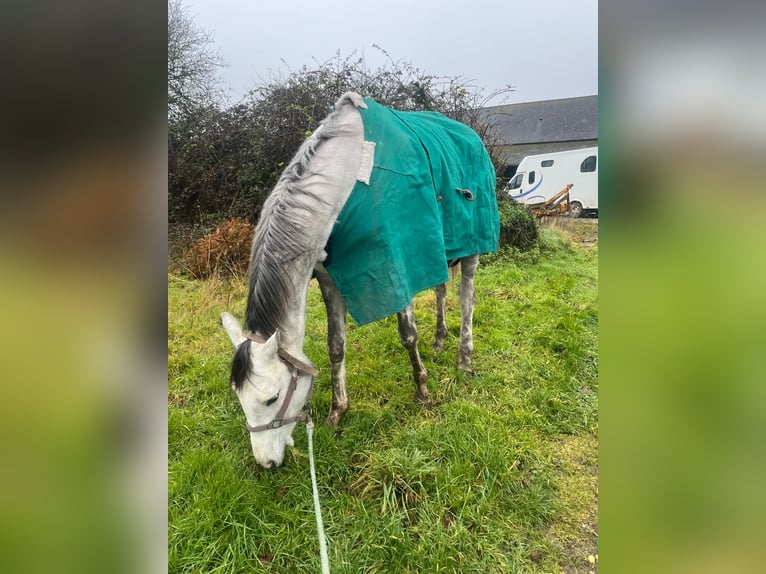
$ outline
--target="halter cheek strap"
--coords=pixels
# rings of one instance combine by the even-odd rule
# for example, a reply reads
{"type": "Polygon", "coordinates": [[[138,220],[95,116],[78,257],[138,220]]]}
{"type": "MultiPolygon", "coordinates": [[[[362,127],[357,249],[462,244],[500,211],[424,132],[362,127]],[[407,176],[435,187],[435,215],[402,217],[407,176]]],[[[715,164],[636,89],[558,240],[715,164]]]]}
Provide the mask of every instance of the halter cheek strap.
{"type": "MultiPolygon", "coordinates": [[[[310,403],[312,397],[314,378],[320,373],[314,365],[302,361],[293,356],[283,349],[279,347],[278,356],[290,368],[291,378],[286,395],[282,404],[274,419],[269,423],[253,426],[246,422],[246,427],[249,432],[257,432],[275,429],[291,423],[307,421],[310,413],[305,407],[299,415],[285,418],[285,414],[290,404],[293,395],[297,387],[298,380],[301,375],[307,375],[311,376],[309,389],[307,395],[306,402],[310,403]]],[[[244,336],[260,344],[265,343],[265,339],[257,333],[248,333],[244,336]]]]}

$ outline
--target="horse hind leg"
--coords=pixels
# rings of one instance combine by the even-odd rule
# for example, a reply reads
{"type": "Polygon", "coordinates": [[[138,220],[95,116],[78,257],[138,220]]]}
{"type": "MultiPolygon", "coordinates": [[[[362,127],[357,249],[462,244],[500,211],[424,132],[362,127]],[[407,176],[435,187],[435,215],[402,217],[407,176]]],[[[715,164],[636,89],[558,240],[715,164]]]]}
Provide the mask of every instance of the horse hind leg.
{"type": "Polygon", "coordinates": [[[336,426],[349,408],[349,401],[346,386],[345,356],[346,352],[346,305],[332,280],[326,271],[318,269],[315,272],[325,304],[327,312],[328,330],[327,341],[332,375],[332,404],[327,419],[328,424],[336,426]]]}
{"type": "Polygon", "coordinates": [[[420,403],[427,404],[431,403],[427,387],[427,372],[420,357],[418,350],[418,335],[414,318],[413,305],[411,301],[408,306],[397,314],[399,335],[401,343],[408,352],[413,369],[414,378],[416,389],[415,400],[420,403]]]}
{"type": "Polygon", "coordinates": [[[437,313],[436,330],[434,342],[432,346],[433,350],[438,352],[442,352],[447,334],[446,313],[446,296],[447,290],[446,283],[435,286],[434,290],[436,297],[437,313]]]}
{"type": "Polygon", "coordinates": [[[468,372],[472,372],[473,339],[472,332],[473,313],[475,301],[475,293],[474,280],[479,258],[478,254],[461,259],[461,273],[460,296],[461,318],[461,332],[459,350],[459,361],[458,365],[459,369],[468,372]]]}

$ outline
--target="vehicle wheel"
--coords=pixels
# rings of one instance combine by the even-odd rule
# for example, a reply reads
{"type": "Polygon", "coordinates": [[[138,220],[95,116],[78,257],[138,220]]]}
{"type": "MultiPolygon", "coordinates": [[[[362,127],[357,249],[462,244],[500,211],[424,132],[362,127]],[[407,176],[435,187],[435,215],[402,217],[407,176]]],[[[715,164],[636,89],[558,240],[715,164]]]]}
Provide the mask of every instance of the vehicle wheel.
{"type": "Polygon", "coordinates": [[[583,213],[583,208],[580,202],[575,201],[570,203],[570,217],[574,218],[578,218],[582,217],[583,213]]]}

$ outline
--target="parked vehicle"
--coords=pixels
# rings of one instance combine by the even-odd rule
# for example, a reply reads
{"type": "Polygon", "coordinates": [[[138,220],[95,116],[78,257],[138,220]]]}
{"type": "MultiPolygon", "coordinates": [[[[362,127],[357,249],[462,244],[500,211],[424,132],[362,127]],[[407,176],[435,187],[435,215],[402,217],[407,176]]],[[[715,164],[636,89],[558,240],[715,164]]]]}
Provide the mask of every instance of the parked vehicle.
{"type": "Polygon", "coordinates": [[[518,202],[529,206],[547,202],[571,183],[569,194],[570,216],[579,217],[587,213],[597,214],[598,208],[598,147],[526,156],[520,163],[516,173],[505,187],[505,191],[518,202]]]}

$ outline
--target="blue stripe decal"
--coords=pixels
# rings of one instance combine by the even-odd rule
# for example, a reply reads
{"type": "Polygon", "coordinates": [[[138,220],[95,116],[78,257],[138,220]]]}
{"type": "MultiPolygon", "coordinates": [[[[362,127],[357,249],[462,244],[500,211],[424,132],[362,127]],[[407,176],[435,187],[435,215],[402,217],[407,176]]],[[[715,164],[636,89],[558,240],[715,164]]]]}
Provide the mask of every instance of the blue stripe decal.
{"type": "Polygon", "coordinates": [[[530,189],[526,192],[522,194],[516,196],[512,196],[513,199],[519,199],[524,197],[528,195],[537,189],[541,184],[543,180],[542,172],[540,172],[540,178],[536,185],[535,185],[530,189]]]}

